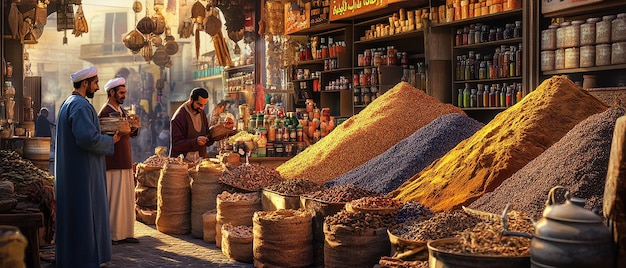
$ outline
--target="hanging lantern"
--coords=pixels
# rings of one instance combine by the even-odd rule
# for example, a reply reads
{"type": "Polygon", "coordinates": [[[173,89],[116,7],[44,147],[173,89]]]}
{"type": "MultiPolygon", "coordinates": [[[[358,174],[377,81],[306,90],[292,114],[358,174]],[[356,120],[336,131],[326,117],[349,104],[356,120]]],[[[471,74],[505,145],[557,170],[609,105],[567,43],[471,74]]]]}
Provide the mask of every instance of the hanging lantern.
{"type": "Polygon", "coordinates": [[[145,46],[141,49],[141,53],[143,57],[146,62],[150,62],[152,60],[153,54],[152,44],[148,41],[145,46]]]}
{"type": "Polygon", "coordinates": [[[205,7],[198,1],[196,1],[193,5],[191,11],[191,18],[197,23],[202,23],[204,19],[205,15],[205,7]]]}
{"type": "Polygon", "coordinates": [[[128,34],[124,37],[123,42],[126,47],[130,49],[133,53],[133,54],[137,54],[145,45],[146,41],[143,35],[136,29],[134,29],[128,34]]]}
{"type": "Polygon", "coordinates": [[[152,32],[152,33],[156,35],[160,35],[164,33],[166,28],[166,24],[165,17],[162,15],[161,10],[162,7],[155,7],[156,11],[156,12],[152,17],[152,21],[154,22],[154,26],[155,26],[152,32]]]}
{"type": "Polygon", "coordinates": [[[147,16],[143,18],[137,23],[137,27],[136,27],[139,32],[143,34],[149,34],[153,32],[156,27],[154,21],[150,18],[147,16]]]}
{"type": "Polygon", "coordinates": [[[143,7],[141,2],[139,2],[138,0],[134,2],[132,8],[135,13],[137,13],[141,12],[143,7]]]}
{"type": "Polygon", "coordinates": [[[170,58],[170,56],[166,54],[165,50],[163,46],[159,47],[158,47],[154,54],[152,58],[152,61],[157,65],[163,67],[169,62],[170,58]]]}
{"type": "Polygon", "coordinates": [[[165,38],[166,41],[164,47],[166,54],[170,55],[175,55],[178,51],[179,47],[177,43],[175,41],[174,37],[170,35],[165,38]]]}

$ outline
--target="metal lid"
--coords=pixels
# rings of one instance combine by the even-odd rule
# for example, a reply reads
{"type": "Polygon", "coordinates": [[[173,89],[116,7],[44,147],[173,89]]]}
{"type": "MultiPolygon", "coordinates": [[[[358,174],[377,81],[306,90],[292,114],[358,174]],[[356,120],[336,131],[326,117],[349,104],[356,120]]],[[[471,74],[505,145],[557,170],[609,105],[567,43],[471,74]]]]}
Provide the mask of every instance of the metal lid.
{"type": "Polygon", "coordinates": [[[616,18],[616,15],[605,15],[607,16],[603,16],[602,19],[605,20],[612,20],[616,18]]]}
{"type": "Polygon", "coordinates": [[[593,17],[595,18],[588,18],[587,21],[589,23],[595,23],[601,21],[601,18],[597,17],[593,17]]]}

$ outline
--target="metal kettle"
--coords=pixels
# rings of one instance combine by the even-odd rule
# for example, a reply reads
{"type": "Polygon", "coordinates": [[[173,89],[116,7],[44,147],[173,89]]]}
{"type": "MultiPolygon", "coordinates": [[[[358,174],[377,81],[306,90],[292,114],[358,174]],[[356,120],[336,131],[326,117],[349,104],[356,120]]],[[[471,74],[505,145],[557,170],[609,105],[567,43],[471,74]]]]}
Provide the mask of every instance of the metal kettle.
{"type": "Polygon", "coordinates": [[[581,198],[572,197],[568,190],[564,196],[566,200],[563,204],[556,204],[554,196],[557,189],[568,189],[562,186],[555,186],[549,192],[542,218],[535,223],[535,232],[532,238],[530,247],[531,267],[566,267],[570,268],[583,267],[614,267],[616,248],[613,241],[610,229],[602,223],[601,217],[583,207],[586,200],[581,198]]]}

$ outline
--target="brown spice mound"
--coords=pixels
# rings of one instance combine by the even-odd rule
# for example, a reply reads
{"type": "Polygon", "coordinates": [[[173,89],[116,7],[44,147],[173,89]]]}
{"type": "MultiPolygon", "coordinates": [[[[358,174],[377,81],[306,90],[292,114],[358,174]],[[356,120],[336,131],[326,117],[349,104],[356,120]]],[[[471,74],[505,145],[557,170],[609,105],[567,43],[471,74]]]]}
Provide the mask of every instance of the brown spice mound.
{"type": "Polygon", "coordinates": [[[281,175],[286,178],[304,178],[322,184],[359,166],[376,156],[384,152],[392,146],[443,114],[454,113],[465,114],[462,110],[449,104],[445,104],[404,82],[401,82],[371,103],[364,110],[353,116],[333,130],[329,135],[277,168],[281,175]]]}
{"type": "Polygon", "coordinates": [[[469,204],[484,194],[492,191],[513,174],[556,142],[578,123],[591,115],[605,111],[609,107],[595,97],[575,85],[564,76],[556,76],[544,81],[537,89],[526,96],[522,101],[500,113],[489,123],[471,137],[460,143],[448,153],[414,176],[390,194],[396,199],[406,202],[416,201],[435,211],[445,211],[469,204]]]}
{"type": "MultiPolygon", "coordinates": [[[[526,213],[536,220],[541,217],[549,191],[552,187],[559,185],[567,187],[573,196],[587,199],[585,207],[589,209],[602,207],[604,187],[608,169],[612,137],[616,120],[625,114],[624,108],[612,108],[604,112],[591,116],[577,125],[560,140],[513,175],[492,192],[484,195],[471,204],[470,207],[498,214],[509,202],[514,209],[526,213]]],[[[558,191],[555,197],[558,202],[562,202],[563,193],[558,191]]]]}

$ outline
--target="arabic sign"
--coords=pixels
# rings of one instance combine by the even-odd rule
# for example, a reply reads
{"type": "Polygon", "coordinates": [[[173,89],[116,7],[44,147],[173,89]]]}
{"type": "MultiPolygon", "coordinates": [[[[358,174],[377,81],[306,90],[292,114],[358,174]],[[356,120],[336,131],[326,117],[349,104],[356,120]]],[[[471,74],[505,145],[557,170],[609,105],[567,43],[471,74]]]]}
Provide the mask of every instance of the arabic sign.
{"type": "Polygon", "coordinates": [[[285,34],[290,34],[302,30],[310,28],[310,17],[311,3],[306,3],[304,7],[294,4],[286,3],[284,11],[285,12],[284,16],[285,34]]]}
{"type": "Polygon", "coordinates": [[[542,13],[548,13],[552,12],[559,11],[575,7],[587,5],[593,3],[601,2],[604,0],[542,0],[542,13]]]}
{"type": "Polygon", "coordinates": [[[383,8],[387,6],[389,0],[331,0],[330,9],[330,21],[335,21],[362,14],[375,10],[383,8]]]}

